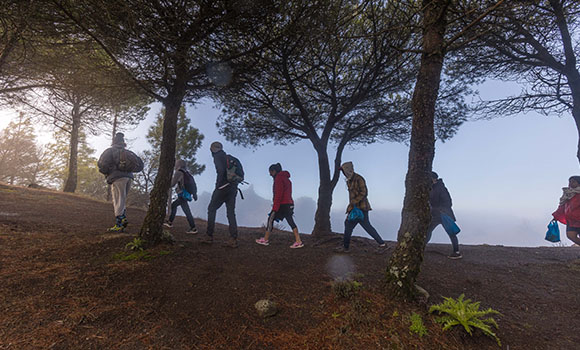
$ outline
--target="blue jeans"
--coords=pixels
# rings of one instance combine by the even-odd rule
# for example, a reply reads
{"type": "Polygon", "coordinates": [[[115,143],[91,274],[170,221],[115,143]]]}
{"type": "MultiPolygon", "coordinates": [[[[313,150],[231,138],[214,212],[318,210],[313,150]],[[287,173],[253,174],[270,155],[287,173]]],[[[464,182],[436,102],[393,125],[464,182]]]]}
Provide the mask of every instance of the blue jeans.
{"type": "Polygon", "coordinates": [[[377,243],[381,244],[385,243],[376,230],[370,223],[369,218],[368,211],[363,211],[364,216],[362,221],[349,221],[348,218],[345,221],[345,228],[343,244],[345,249],[349,248],[352,233],[356,225],[360,223],[363,228],[377,243]]]}
{"type": "MultiPolygon", "coordinates": [[[[441,220],[440,216],[436,217],[432,217],[430,225],[428,228],[427,232],[426,243],[427,243],[431,240],[433,230],[440,224],[441,224],[441,220]]],[[[459,252],[459,249],[457,235],[448,233],[448,235],[451,241],[453,249],[453,252],[459,252]]]]}

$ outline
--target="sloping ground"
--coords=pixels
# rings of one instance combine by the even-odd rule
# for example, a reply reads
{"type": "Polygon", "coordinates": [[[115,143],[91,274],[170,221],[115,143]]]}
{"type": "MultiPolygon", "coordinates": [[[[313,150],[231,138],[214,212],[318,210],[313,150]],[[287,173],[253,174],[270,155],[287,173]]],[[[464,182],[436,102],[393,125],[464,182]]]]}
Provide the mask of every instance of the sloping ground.
{"type": "MultiPolygon", "coordinates": [[[[443,332],[427,313],[425,305],[402,304],[391,300],[381,292],[381,279],[391,250],[377,251],[373,242],[356,237],[351,255],[334,255],[332,243],[315,247],[309,236],[303,236],[307,247],[297,250],[288,249],[293,240],[288,232],[276,232],[269,247],[258,246],[252,242],[261,233],[259,228],[240,228],[241,243],[238,249],[224,248],[217,242],[210,246],[200,245],[199,236],[185,235],[186,223],[181,217],[172,230],[178,243],[149,250],[150,259],[124,261],[114,258],[133,238],[145,213],[131,208],[127,214],[131,221],[130,234],[108,234],[103,231],[112,224],[112,208],[110,204],[72,195],[0,185],[0,349],[498,349],[496,342],[477,333],[472,338],[459,331],[443,332]],[[356,296],[341,299],[331,290],[334,278],[349,272],[364,286],[356,296]],[[280,304],[280,314],[264,320],[257,316],[253,303],[266,297],[280,304]],[[429,334],[420,337],[409,330],[409,316],[414,312],[422,316],[429,334]]],[[[464,260],[452,261],[444,257],[450,247],[443,245],[428,245],[419,284],[431,293],[429,304],[440,302],[443,296],[456,297],[460,294],[500,311],[498,333],[504,349],[580,349],[580,302],[580,248],[516,248],[496,246],[463,246],[464,260]]],[[[226,239],[227,227],[218,224],[217,241],[226,239]]],[[[200,232],[205,231],[205,222],[198,220],[200,232]]]]}

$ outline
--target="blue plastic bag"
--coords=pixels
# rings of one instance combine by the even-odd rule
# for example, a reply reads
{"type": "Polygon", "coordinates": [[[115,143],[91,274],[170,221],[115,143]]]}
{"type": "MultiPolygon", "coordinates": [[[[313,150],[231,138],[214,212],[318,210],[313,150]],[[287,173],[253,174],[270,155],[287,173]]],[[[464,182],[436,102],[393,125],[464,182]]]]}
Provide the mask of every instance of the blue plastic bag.
{"type": "Polygon", "coordinates": [[[556,220],[552,220],[548,225],[548,229],[546,233],[545,240],[555,243],[560,242],[560,233],[558,223],[556,220]]]}
{"type": "Polygon", "coordinates": [[[362,221],[364,218],[364,214],[361,209],[360,209],[355,206],[353,208],[348,215],[347,220],[353,222],[358,221],[362,221]]]}
{"type": "Polygon", "coordinates": [[[460,229],[453,219],[449,216],[445,214],[441,214],[441,221],[444,228],[446,232],[450,235],[454,235],[458,234],[461,230],[460,229]]]}
{"type": "Polygon", "coordinates": [[[186,189],[182,189],[182,192],[177,196],[181,197],[187,201],[192,201],[192,194],[187,191],[186,189]]]}

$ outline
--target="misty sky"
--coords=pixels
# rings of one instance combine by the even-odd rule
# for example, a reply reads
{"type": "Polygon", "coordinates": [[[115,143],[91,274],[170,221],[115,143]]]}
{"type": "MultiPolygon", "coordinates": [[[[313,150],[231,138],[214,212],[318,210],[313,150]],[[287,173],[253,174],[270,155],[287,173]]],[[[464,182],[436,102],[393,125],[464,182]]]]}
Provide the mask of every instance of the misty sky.
{"type": "MultiPolygon", "coordinates": [[[[459,236],[460,244],[478,244],[528,246],[547,246],[552,245],[543,239],[549,221],[569,176],[580,174],[576,157],[577,131],[570,114],[561,118],[530,113],[525,115],[495,118],[490,120],[468,122],[461,126],[456,136],[445,143],[437,142],[433,168],[443,179],[451,194],[458,225],[463,229],[459,236]]],[[[217,131],[215,125],[219,111],[207,100],[193,107],[187,105],[187,113],[193,124],[206,136],[197,160],[208,167],[206,171],[195,178],[201,195],[199,201],[191,205],[194,216],[205,218],[208,200],[215,181],[215,171],[208,145],[215,140],[224,143],[224,150],[241,159],[249,185],[241,186],[247,200],[238,200],[238,222],[245,226],[261,226],[270,208],[272,180],[268,173],[268,165],[278,162],[292,174],[297,223],[301,233],[311,233],[318,185],[317,155],[308,140],[287,146],[266,145],[256,149],[246,149],[227,142],[217,131]]],[[[342,161],[353,161],[356,172],[365,177],[369,191],[369,200],[374,210],[370,214],[371,221],[384,239],[394,241],[399,224],[404,192],[404,179],[407,169],[408,146],[404,144],[384,143],[345,149],[342,161]]],[[[336,232],[342,232],[348,196],[344,180],[342,176],[333,195],[332,229],[336,232]]],[[[126,133],[131,149],[138,151],[148,147],[143,136],[161,106],[155,103],[148,118],[135,129],[126,133]]],[[[483,98],[491,98],[519,93],[520,88],[515,85],[494,83],[485,85],[480,91],[483,98]]],[[[96,157],[111,143],[106,137],[92,137],[89,142],[97,151],[96,157]]],[[[449,243],[449,239],[441,227],[435,230],[431,243],[449,243]]],[[[11,114],[3,113],[0,128],[6,125],[11,114]]],[[[218,216],[218,221],[226,222],[223,207],[218,216]]],[[[354,234],[366,235],[359,226],[354,234]]],[[[572,244],[563,237],[565,245],[572,244]]]]}

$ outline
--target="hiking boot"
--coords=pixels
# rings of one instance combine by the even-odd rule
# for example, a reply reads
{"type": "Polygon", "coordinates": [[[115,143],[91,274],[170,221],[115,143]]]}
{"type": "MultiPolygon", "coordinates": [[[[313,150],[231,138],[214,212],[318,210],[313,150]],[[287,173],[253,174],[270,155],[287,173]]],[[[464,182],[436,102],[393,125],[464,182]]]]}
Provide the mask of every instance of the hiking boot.
{"type": "Polygon", "coordinates": [[[269,245],[269,241],[267,240],[263,237],[255,240],[256,243],[264,246],[268,246],[269,245]]]}
{"type": "Polygon", "coordinates": [[[124,229],[125,228],[128,226],[128,220],[124,215],[121,219],[121,223],[120,221],[121,227],[122,225],[124,229]]]}
{"type": "Polygon", "coordinates": [[[163,223],[163,226],[170,228],[172,228],[172,226],[173,226],[171,222],[167,221],[163,223]]]}
{"type": "Polygon", "coordinates": [[[349,248],[345,248],[344,246],[340,246],[334,249],[335,254],[336,253],[348,253],[350,252],[349,248]]]}
{"type": "Polygon", "coordinates": [[[186,230],[186,233],[191,234],[197,234],[198,232],[197,228],[193,227],[194,228],[190,228],[187,232],[186,230]]]}
{"type": "Polygon", "coordinates": [[[236,238],[230,238],[230,239],[222,244],[223,246],[231,248],[236,248],[238,247],[238,243],[236,238]]]}
{"type": "Polygon", "coordinates": [[[296,242],[289,247],[292,249],[296,249],[304,247],[304,246],[303,242],[296,242]]]}
{"type": "Polygon", "coordinates": [[[112,227],[107,229],[107,232],[124,232],[124,227],[122,225],[116,224],[112,227]]]}
{"type": "Polygon", "coordinates": [[[450,259],[454,259],[452,260],[460,259],[462,258],[462,254],[458,251],[456,252],[454,252],[447,257],[450,259]]]}
{"type": "Polygon", "coordinates": [[[206,235],[201,239],[201,243],[204,244],[212,244],[213,242],[213,237],[208,235],[206,235]]]}
{"type": "Polygon", "coordinates": [[[387,244],[385,243],[381,243],[383,244],[379,244],[379,247],[380,249],[384,249],[388,248],[387,244]]]}

